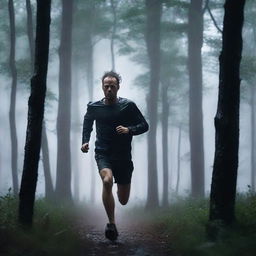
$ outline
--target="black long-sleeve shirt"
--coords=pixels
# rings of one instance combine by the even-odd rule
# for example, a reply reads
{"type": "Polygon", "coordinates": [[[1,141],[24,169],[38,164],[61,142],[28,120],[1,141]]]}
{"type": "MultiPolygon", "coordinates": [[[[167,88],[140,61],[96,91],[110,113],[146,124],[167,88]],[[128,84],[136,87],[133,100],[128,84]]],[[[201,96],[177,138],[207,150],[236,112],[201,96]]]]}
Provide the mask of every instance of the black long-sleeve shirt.
{"type": "Polygon", "coordinates": [[[131,156],[131,146],[132,136],[141,134],[147,131],[149,127],[148,124],[138,108],[135,103],[127,99],[119,97],[117,103],[109,105],[105,104],[103,99],[99,101],[93,102],[89,102],[87,106],[87,111],[84,117],[83,127],[83,131],[82,144],[89,142],[94,120],[96,120],[96,132],[95,153],[100,153],[109,154],[115,157],[130,158],[131,156]],[[129,134],[117,134],[116,127],[121,125],[129,129],[129,134]]]}

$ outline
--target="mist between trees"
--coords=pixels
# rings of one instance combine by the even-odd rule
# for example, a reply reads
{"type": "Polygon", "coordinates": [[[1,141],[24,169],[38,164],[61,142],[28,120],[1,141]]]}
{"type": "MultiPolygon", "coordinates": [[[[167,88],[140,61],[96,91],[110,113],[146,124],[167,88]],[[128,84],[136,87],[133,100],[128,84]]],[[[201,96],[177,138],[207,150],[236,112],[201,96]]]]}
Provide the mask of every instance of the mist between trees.
{"type": "MultiPolygon", "coordinates": [[[[80,151],[82,131],[82,122],[88,102],[103,98],[100,78],[105,71],[114,70],[122,75],[119,96],[131,99],[139,106],[151,126],[149,133],[133,140],[132,151],[135,169],[133,175],[130,205],[143,204],[147,207],[167,206],[179,195],[198,197],[209,196],[210,192],[215,146],[214,118],[217,108],[219,76],[219,55],[222,49],[223,20],[224,16],[224,1],[144,1],[122,0],[74,1],[56,0],[51,2],[50,42],[46,93],[40,157],[36,192],[36,196],[44,196],[50,200],[65,200],[95,203],[101,201],[101,182],[94,160],[94,140],[90,140],[90,154],[84,156],[80,151]]],[[[27,104],[30,91],[30,78],[37,72],[34,68],[35,57],[36,11],[37,5],[35,1],[6,0],[0,2],[0,45],[1,121],[0,186],[1,194],[6,194],[10,187],[16,196],[19,192],[23,167],[27,117],[27,104]]],[[[248,185],[255,192],[255,72],[256,36],[254,15],[256,7],[254,0],[247,0],[244,13],[242,62],[240,68],[241,87],[240,100],[240,140],[237,191],[247,191],[248,185]]]]}

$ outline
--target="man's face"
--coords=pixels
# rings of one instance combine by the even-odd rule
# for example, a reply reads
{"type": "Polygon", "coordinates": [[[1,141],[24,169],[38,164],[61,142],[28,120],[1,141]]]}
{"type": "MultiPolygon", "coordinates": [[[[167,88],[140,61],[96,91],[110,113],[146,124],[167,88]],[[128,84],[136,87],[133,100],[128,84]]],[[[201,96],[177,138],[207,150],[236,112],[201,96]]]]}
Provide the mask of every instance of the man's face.
{"type": "Polygon", "coordinates": [[[105,77],[103,81],[102,88],[106,99],[110,101],[112,101],[116,99],[117,95],[117,91],[119,90],[119,86],[115,77],[105,77]]]}

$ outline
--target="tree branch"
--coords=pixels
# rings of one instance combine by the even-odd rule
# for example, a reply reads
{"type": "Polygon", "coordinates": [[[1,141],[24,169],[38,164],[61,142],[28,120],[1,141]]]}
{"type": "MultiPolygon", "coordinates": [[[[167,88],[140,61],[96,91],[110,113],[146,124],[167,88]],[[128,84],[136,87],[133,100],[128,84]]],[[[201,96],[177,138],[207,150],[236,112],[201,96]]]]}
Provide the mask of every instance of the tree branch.
{"type": "Polygon", "coordinates": [[[218,25],[213,15],[209,6],[209,0],[206,0],[205,5],[202,11],[204,14],[207,9],[213,22],[215,26],[220,33],[222,33],[222,30],[221,29],[218,25]]]}

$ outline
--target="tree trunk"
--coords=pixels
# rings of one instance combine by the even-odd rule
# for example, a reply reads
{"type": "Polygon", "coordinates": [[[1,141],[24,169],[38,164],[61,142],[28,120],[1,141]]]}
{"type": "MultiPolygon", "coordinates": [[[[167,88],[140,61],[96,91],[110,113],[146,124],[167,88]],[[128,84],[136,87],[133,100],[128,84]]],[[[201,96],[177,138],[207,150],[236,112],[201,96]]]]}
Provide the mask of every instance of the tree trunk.
{"type": "Polygon", "coordinates": [[[86,71],[87,83],[88,88],[88,92],[89,100],[92,101],[93,99],[94,80],[94,61],[93,56],[94,48],[92,36],[92,31],[88,31],[88,46],[86,71]]]}
{"type": "Polygon", "coordinates": [[[210,220],[220,220],[227,224],[233,223],[235,216],[234,210],[235,204],[238,161],[239,135],[239,119],[240,87],[240,79],[239,74],[242,49],[242,37],[243,15],[245,0],[240,0],[234,1],[230,0],[226,0],[225,5],[225,10],[223,31],[222,50],[219,59],[220,63],[219,86],[219,91],[217,112],[215,118],[216,139],[215,140],[215,154],[212,178],[210,201],[210,220]]]}
{"type": "Polygon", "coordinates": [[[191,0],[191,3],[189,7],[189,14],[188,37],[188,59],[189,81],[189,132],[190,142],[191,164],[191,195],[194,197],[200,197],[204,196],[204,151],[203,128],[202,94],[202,66],[201,51],[203,40],[203,21],[202,0],[191,0]]]}
{"type": "Polygon", "coordinates": [[[80,141],[80,135],[81,133],[79,117],[80,113],[79,108],[79,100],[78,102],[79,94],[79,90],[78,71],[79,69],[74,60],[73,62],[73,66],[74,68],[72,69],[73,73],[73,85],[74,85],[72,89],[72,117],[73,123],[72,128],[73,126],[72,133],[72,147],[73,149],[71,154],[72,156],[73,181],[74,193],[74,199],[79,202],[79,186],[80,188],[79,179],[79,174],[78,157],[80,153],[80,149],[79,148],[81,144],[80,141]],[[79,142],[78,140],[79,137],[79,142]]]}
{"type": "Polygon", "coordinates": [[[255,169],[256,165],[255,160],[256,162],[255,156],[256,158],[255,152],[256,154],[255,147],[255,86],[251,86],[251,97],[250,101],[251,109],[251,188],[252,192],[255,192],[255,169]]]}
{"type": "Polygon", "coordinates": [[[157,161],[156,137],[157,125],[157,111],[158,91],[159,87],[160,67],[160,24],[162,9],[162,5],[161,1],[153,0],[146,0],[146,13],[147,17],[146,26],[146,34],[145,36],[149,60],[150,72],[150,83],[149,94],[147,99],[147,103],[149,119],[149,124],[150,128],[148,134],[148,184],[147,197],[146,208],[159,207],[158,189],[157,161]]]}
{"type": "Polygon", "coordinates": [[[47,0],[41,1],[37,0],[37,14],[36,37],[35,62],[35,73],[31,80],[31,94],[28,103],[28,118],[26,138],[24,163],[21,183],[19,207],[19,220],[22,224],[31,225],[33,218],[33,211],[38,173],[38,166],[41,143],[41,138],[42,126],[44,111],[44,105],[46,89],[46,83],[48,63],[49,43],[50,15],[51,0],[47,0]]]}
{"type": "Polygon", "coordinates": [[[178,143],[177,158],[177,180],[175,192],[177,196],[178,194],[180,182],[180,163],[181,159],[180,155],[181,143],[181,124],[179,127],[178,143]]]}
{"type": "MultiPolygon", "coordinates": [[[[45,197],[50,200],[53,199],[54,194],[53,190],[54,191],[51,177],[50,166],[49,153],[47,135],[46,131],[45,122],[43,122],[42,133],[42,145],[43,161],[45,180],[45,197]]],[[[27,18],[27,32],[29,44],[30,53],[31,61],[31,72],[33,72],[34,64],[34,41],[32,15],[31,4],[30,0],[26,0],[27,18]]]]}
{"type": "Polygon", "coordinates": [[[168,199],[169,191],[169,173],[168,152],[168,130],[169,124],[168,126],[169,118],[169,112],[168,93],[167,95],[168,89],[168,84],[164,83],[162,83],[162,147],[163,173],[163,203],[162,201],[163,207],[167,207],[169,202],[168,203],[169,197],[168,199]]]}
{"type": "Polygon", "coordinates": [[[42,131],[42,150],[43,164],[45,180],[45,196],[46,200],[53,201],[54,199],[54,190],[51,175],[50,169],[49,150],[47,136],[45,122],[43,122],[42,131]]]}
{"type": "Polygon", "coordinates": [[[30,0],[26,0],[27,19],[27,30],[29,45],[31,60],[31,69],[33,72],[34,62],[34,45],[33,26],[33,22],[32,13],[31,4],[30,0]]]}
{"type": "Polygon", "coordinates": [[[111,2],[111,6],[113,17],[113,24],[111,34],[111,48],[110,46],[111,50],[111,56],[112,70],[115,71],[115,59],[114,46],[114,42],[116,31],[117,18],[116,15],[116,8],[117,2],[116,2],[113,0],[109,1],[111,2]]]}
{"type": "Polygon", "coordinates": [[[15,114],[16,102],[17,80],[17,72],[15,62],[15,55],[16,35],[15,22],[14,7],[13,0],[9,0],[8,5],[9,10],[10,30],[10,53],[9,64],[12,78],[11,93],[10,105],[9,116],[10,129],[11,143],[11,155],[12,171],[12,175],[13,189],[14,195],[18,195],[18,184],[17,161],[18,155],[17,150],[18,146],[17,139],[16,125],[15,114]]]}
{"type": "Polygon", "coordinates": [[[71,118],[71,49],[72,27],[73,4],[73,0],[62,0],[62,19],[61,38],[59,52],[59,100],[57,122],[57,166],[56,189],[56,196],[61,200],[68,201],[72,201],[71,186],[71,163],[70,140],[71,118]]]}

